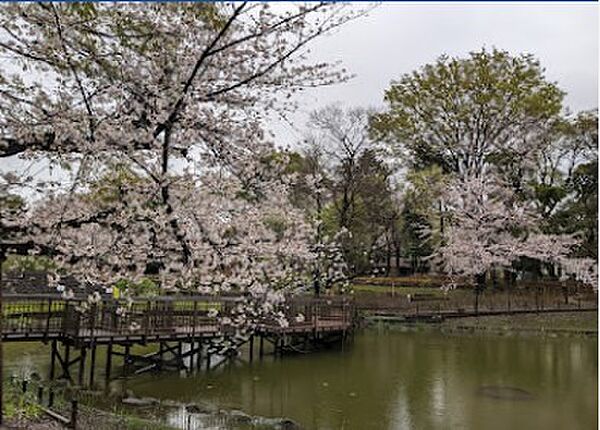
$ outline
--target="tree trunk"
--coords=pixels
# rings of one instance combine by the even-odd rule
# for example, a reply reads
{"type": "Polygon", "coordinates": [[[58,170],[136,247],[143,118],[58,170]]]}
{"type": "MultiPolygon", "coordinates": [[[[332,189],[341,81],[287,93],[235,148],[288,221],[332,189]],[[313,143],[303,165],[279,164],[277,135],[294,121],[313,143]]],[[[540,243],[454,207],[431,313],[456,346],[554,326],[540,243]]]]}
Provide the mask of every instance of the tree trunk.
{"type": "Polygon", "coordinates": [[[475,313],[478,313],[479,309],[479,303],[480,293],[484,290],[485,286],[486,274],[484,273],[486,272],[475,275],[475,303],[474,307],[475,309],[475,313]]]}
{"type": "Polygon", "coordinates": [[[510,269],[505,269],[507,268],[503,269],[503,275],[504,287],[506,290],[510,290],[512,282],[512,273],[510,269]]]}
{"type": "Polygon", "coordinates": [[[392,254],[391,245],[389,241],[388,241],[386,249],[386,276],[390,276],[391,266],[391,252],[392,254]]]}
{"type": "Polygon", "coordinates": [[[498,281],[497,272],[495,267],[492,267],[490,270],[490,275],[492,282],[492,287],[494,291],[497,291],[498,287],[498,281]]]}

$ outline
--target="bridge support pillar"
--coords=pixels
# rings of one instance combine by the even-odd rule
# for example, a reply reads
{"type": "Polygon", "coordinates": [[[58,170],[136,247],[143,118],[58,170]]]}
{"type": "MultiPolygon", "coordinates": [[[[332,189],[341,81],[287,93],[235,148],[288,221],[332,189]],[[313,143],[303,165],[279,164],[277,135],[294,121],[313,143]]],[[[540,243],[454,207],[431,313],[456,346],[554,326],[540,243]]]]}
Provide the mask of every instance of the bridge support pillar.
{"type": "Polygon", "coordinates": [[[83,345],[80,350],[79,365],[78,379],[78,383],[81,387],[82,386],[84,381],[85,368],[86,356],[87,351],[85,347],[83,345]]]}
{"type": "Polygon", "coordinates": [[[251,335],[249,341],[249,361],[251,362],[253,361],[254,347],[254,335],[251,335]]]}
{"type": "Polygon", "coordinates": [[[89,384],[90,388],[93,388],[94,384],[94,378],[96,359],[96,346],[94,342],[91,347],[91,358],[90,367],[89,380],[89,384]]]}
{"type": "Polygon", "coordinates": [[[55,374],[55,365],[57,350],[57,341],[53,340],[51,344],[51,354],[50,369],[50,373],[49,378],[51,381],[54,380],[55,374]]]}
{"type": "Polygon", "coordinates": [[[63,374],[62,376],[64,377],[66,376],[71,381],[71,377],[68,368],[69,368],[70,356],[70,345],[66,342],[64,349],[64,361],[62,362],[63,374]]]}
{"type": "Polygon", "coordinates": [[[176,359],[177,363],[177,367],[180,369],[184,369],[185,365],[183,357],[183,348],[182,343],[180,340],[177,345],[177,355],[176,359]]]}
{"type": "Polygon", "coordinates": [[[130,358],[130,346],[131,345],[127,344],[125,346],[125,350],[123,358],[123,372],[126,377],[129,374],[130,364],[131,359],[130,358]]]}
{"type": "Polygon", "coordinates": [[[111,374],[112,354],[113,345],[112,340],[108,343],[107,350],[106,364],[105,377],[105,387],[108,388],[110,381],[111,374]]]}
{"type": "Polygon", "coordinates": [[[159,344],[159,353],[158,351],[159,360],[157,366],[158,370],[162,369],[162,365],[164,358],[164,342],[160,341],[159,344]]]}
{"type": "Polygon", "coordinates": [[[199,340],[198,343],[198,348],[196,360],[196,368],[198,371],[201,370],[202,349],[202,340],[199,340]]]}
{"type": "Polygon", "coordinates": [[[189,374],[193,371],[194,367],[194,353],[195,343],[193,338],[192,338],[190,343],[189,344],[189,359],[187,369],[189,374]]]}

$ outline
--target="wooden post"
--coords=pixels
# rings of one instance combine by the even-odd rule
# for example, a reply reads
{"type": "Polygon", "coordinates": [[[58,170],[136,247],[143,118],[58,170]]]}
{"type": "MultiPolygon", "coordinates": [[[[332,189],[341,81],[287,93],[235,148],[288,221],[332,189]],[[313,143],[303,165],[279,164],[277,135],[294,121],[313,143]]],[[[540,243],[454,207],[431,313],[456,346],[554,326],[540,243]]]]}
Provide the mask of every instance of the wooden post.
{"type": "Polygon", "coordinates": [[[164,344],[161,340],[159,343],[159,358],[158,369],[160,370],[162,369],[164,352],[164,344]]]}
{"type": "Polygon", "coordinates": [[[178,342],[177,351],[177,356],[178,368],[182,369],[181,368],[185,367],[184,364],[182,354],[183,356],[182,343],[181,341],[178,342]]]}
{"type": "Polygon", "coordinates": [[[146,338],[148,336],[150,327],[150,320],[151,304],[149,300],[148,299],[146,307],[145,322],[145,326],[144,330],[146,338]]]}
{"type": "Polygon", "coordinates": [[[112,342],[112,338],[108,345],[107,350],[106,364],[105,379],[105,387],[108,388],[110,380],[111,371],[112,351],[113,346],[112,342]]]}
{"type": "Polygon", "coordinates": [[[125,352],[123,358],[124,375],[128,375],[129,371],[130,357],[130,345],[128,344],[126,344],[125,348],[125,352]]]}
{"type": "Polygon", "coordinates": [[[96,345],[94,342],[91,347],[91,360],[90,367],[89,384],[90,388],[93,388],[94,382],[95,365],[96,361],[96,345]]]}
{"type": "Polygon", "coordinates": [[[67,342],[65,345],[65,353],[63,367],[63,376],[66,376],[69,380],[71,379],[69,371],[70,353],[70,346],[67,342]]]}
{"type": "Polygon", "coordinates": [[[187,370],[190,372],[193,370],[194,366],[193,367],[194,351],[194,347],[195,341],[194,343],[194,339],[192,336],[190,344],[189,357],[189,366],[187,366],[187,370]]]}
{"type": "Polygon", "coordinates": [[[76,399],[72,399],[71,402],[71,415],[69,423],[69,427],[73,429],[77,429],[77,423],[78,407],[78,403],[76,399]]]}
{"type": "Polygon", "coordinates": [[[50,297],[48,300],[48,313],[46,318],[46,322],[45,333],[44,338],[47,339],[49,332],[50,321],[52,313],[52,300],[50,297]]]}
{"type": "Polygon", "coordinates": [[[254,342],[254,335],[252,335],[250,336],[249,345],[249,361],[252,362],[253,360],[254,342]]]}
{"type": "Polygon", "coordinates": [[[51,344],[51,353],[50,374],[50,380],[54,380],[55,374],[55,363],[57,351],[57,341],[53,340],[51,344]]]}
{"type": "Polygon", "coordinates": [[[196,366],[197,370],[201,370],[201,362],[202,344],[202,340],[201,338],[198,342],[198,350],[197,355],[196,366]]]}
{"type": "Polygon", "coordinates": [[[198,301],[194,300],[193,312],[193,316],[192,335],[192,339],[194,339],[195,338],[197,321],[197,302],[198,301]]]}
{"type": "Polygon", "coordinates": [[[261,333],[259,340],[259,355],[260,359],[262,359],[264,355],[264,337],[261,333]]]}
{"type": "Polygon", "coordinates": [[[79,364],[78,381],[78,385],[81,386],[83,385],[85,369],[86,353],[86,349],[83,345],[80,350],[79,364]]]}

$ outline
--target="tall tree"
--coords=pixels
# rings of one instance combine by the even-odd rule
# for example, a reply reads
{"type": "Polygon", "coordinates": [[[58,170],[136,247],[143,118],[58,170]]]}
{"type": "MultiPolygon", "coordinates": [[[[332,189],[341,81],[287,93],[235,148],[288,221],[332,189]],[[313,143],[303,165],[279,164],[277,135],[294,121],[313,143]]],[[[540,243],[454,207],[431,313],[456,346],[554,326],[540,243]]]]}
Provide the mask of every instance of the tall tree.
{"type": "Polygon", "coordinates": [[[440,166],[444,172],[466,176],[479,176],[500,157],[508,156],[525,162],[530,153],[536,149],[539,142],[539,134],[546,130],[561,111],[563,93],[556,85],[545,78],[543,69],[532,55],[514,56],[505,51],[495,49],[491,51],[483,50],[471,53],[467,58],[440,57],[435,63],[424,66],[392,83],[385,95],[388,111],[372,116],[371,129],[376,137],[386,140],[408,156],[415,168],[422,168],[434,164],[440,166]]]}
{"type": "Polygon", "coordinates": [[[331,237],[341,231],[350,233],[341,238],[344,255],[353,273],[364,273],[369,271],[373,265],[374,252],[379,255],[391,251],[391,230],[396,227],[397,209],[392,197],[392,169],[383,160],[379,146],[370,138],[368,127],[369,111],[361,108],[345,108],[339,105],[331,105],[311,113],[309,123],[310,133],[306,139],[305,158],[315,160],[318,156],[319,162],[313,165],[319,165],[321,182],[327,190],[328,198],[325,205],[321,202],[323,227],[324,233],[331,237]]]}
{"type": "Polygon", "coordinates": [[[335,172],[336,180],[332,187],[333,198],[339,226],[347,228],[352,218],[356,202],[355,198],[358,185],[359,171],[358,161],[362,154],[368,149],[371,142],[369,138],[367,127],[368,121],[368,112],[360,108],[345,109],[338,105],[330,105],[324,108],[312,112],[309,121],[309,126],[314,133],[307,138],[309,145],[320,148],[330,168],[335,172]]]}

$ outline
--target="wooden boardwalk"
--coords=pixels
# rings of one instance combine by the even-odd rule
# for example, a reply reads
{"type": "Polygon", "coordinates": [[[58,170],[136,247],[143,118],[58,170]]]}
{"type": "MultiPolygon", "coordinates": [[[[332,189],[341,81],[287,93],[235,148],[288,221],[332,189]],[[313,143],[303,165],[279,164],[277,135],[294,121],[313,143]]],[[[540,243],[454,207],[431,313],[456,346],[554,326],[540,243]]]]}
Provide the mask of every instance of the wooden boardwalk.
{"type": "Polygon", "coordinates": [[[239,316],[237,312],[244,297],[184,296],[159,297],[128,302],[106,299],[92,305],[84,297],[67,300],[56,295],[4,295],[2,303],[2,342],[26,342],[39,341],[51,344],[49,379],[63,378],[73,382],[76,373],[79,385],[85,385],[86,363],[88,367],[89,385],[94,386],[97,347],[105,346],[106,356],[104,376],[107,383],[113,378],[113,357],[123,358],[120,376],[129,376],[153,370],[171,369],[200,370],[203,366],[208,370],[228,360],[238,359],[242,348],[248,352],[248,359],[252,362],[255,350],[254,339],[259,338],[258,353],[261,358],[266,352],[278,355],[291,351],[309,351],[334,342],[343,341],[354,327],[355,309],[353,301],[345,297],[318,298],[310,297],[297,297],[289,299],[274,310],[284,315],[287,323],[283,325],[269,315],[252,321],[253,329],[246,335],[238,336],[232,321],[239,316]],[[140,355],[131,351],[135,345],[156,346],[156,351],[140,355]],[[56,374],[56,366],[62,373],[56,374]]]}
{"type": "MultiPolygon", "coordinates": [[[[55,295],[4,295],[3,300],[2,340],[9,342],[43,340],[68,339],[76,343],[103,343],[128,340],[138,341],[175,340],[202,337],[218,337],[230,334],[236,329],[228,322],[236,317],[236,307],[244,299],[239,297],[189,296],[160,297],[134,300],[128,305],[124,301],[106,300],[90,305],[85,298],[67,300],[55,295]]],[[[289,324],[283,326],[271,318],[263,318],[255,321],[255,332],[267,335],[278,335],[351,330],[354,318],[354,305],[350,299],[343,297],[322,298],[300,297],[287,300],[277,311],[281,311],[289,324]]]]}

